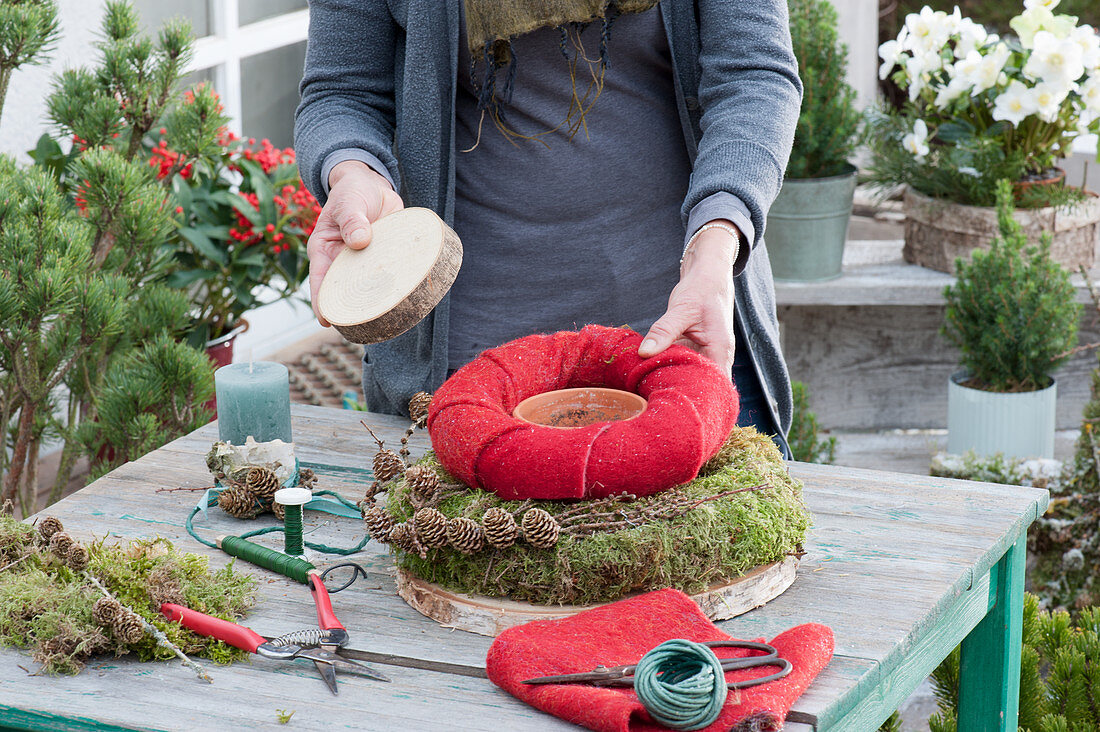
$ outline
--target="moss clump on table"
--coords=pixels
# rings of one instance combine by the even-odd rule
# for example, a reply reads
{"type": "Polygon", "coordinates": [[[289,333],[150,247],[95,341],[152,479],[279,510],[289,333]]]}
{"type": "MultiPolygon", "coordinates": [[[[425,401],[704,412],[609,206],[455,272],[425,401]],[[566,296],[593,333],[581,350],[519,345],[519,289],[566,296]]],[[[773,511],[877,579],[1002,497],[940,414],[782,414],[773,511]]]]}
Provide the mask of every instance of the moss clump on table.
{"type": "MultiPolygon", "coordinates": [[[[756,566],[776,562],[799,550],[811,521],[802,501],[802,484],[791,477],[773,441],[751,428],[735,428],[728,442],[691,483],[637,501],[656,507],[681,496],[705,500],[676,519],[647,521],[635,527],[580,536],[562,535],[555,547],[541,550],[521,541],[505,550],[489,549],[467,556],[449,547],[428,550],[426,558],[398,550],[398,565],[416,576],[454,591],[509,598],[540,604],[584,604],[611,601],[629,593],[672,586],[692,594],[742,575],[756,566]],[[763,487],[716,498],[716,494],[740,488],[749,489],[763,487]]],[[[438,508],[449,518],[465,517],[478,520],[493,506],[514,513],[526,504],[503,500],[490,492],[472,489],[443,499],[438,508]]],[[[400,480],[389,492],[387,510],[397,522],[408,520],[414,513],[407,484],[400,480]]],[[[575,503],[547,501],[535,505],[555,515],[576,507],[575,503]]],[[[454,482],[430,452],[419,463],[433,468],[444,483],[454,482]]]]}
{"type": "Polygon", "coordinates": [[[232,620],[252,605],[253,578],[227,567],[210,573],[207,557],[176,551],[168,540],[161,538],[136,541],[128,545],[107,544],[103,539],[87,545],[87,567],[76,571],[52,551],[34,528],[0,514],[0,617],[0,646],[28,647],[44,673],[78,674],[91,655],[136,653],[141,660],[174,658],[174,654],[146,633],[138,642],[128,643],[94,620],[92,608],[104,595],[87,577],[95,577],[120,602],[159,629],[186,654],[207,658],[217,663],[228,663],[248,655],[214,639],[201,636],[163,617],[159,612],[160,602],[175,602],[209,614],[232,620]]]}

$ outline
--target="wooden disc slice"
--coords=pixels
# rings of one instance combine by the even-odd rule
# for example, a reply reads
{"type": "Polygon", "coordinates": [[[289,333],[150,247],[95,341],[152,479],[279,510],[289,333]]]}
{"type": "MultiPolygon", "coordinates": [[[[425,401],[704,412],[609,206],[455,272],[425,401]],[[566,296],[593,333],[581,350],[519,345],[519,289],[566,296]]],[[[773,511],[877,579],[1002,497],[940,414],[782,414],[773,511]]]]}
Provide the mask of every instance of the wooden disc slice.
{"type": "MultiPolygon", "coordinates": [[[[413,608],[444,626],[495,637],[508,628],[532,621],[566,617],[601,604],[585,606],[539,605],[506,599],[453,592],[419,578],[404,569],[397,568],[397,593],[413,608]]],[[[795,556],[774,563],[759,566],[738,578],[712,587],[691,597],[710,620],[726,620],[759,607],[783,593],[794,581],[798,564],[795,556]]]]}
{"type": "Polygon", "coordinates": [[[455,282],[462,260],[462,247],[458,236],[432,210],[414,207],[393,213],[373,223],[371,244],[360,250],[344,249],[334,260],[323,281],[318,294],[320,312],[344,337],[353,342],[365,344],[388,340],[410,329],[430,313],[455,282]]]}

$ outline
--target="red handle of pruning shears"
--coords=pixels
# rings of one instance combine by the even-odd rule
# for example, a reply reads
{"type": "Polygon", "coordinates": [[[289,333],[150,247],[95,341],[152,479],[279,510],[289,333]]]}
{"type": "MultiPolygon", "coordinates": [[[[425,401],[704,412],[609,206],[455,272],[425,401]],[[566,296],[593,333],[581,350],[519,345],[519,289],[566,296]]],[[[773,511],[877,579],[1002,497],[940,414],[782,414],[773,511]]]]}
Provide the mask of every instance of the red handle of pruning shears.
{"type": "Polygon", "coordinates": [[[332,608],[329,594],[318,572],[311,571],[308,575],[310,588],[316,607],[319,627],[326,630],[339,629],[345,629],[337,618],[332,608]]]}
{"type": "Polygon", "coordinates": [[[266,639],[248,628],[237,624],[201,613],[192,609],[169,603],[162,603],[160,610],[168,619],[179,623],[185,627],[200,634],[216,638],[240,649],[255,653],[260,645],[266,642],[266,639]]]}

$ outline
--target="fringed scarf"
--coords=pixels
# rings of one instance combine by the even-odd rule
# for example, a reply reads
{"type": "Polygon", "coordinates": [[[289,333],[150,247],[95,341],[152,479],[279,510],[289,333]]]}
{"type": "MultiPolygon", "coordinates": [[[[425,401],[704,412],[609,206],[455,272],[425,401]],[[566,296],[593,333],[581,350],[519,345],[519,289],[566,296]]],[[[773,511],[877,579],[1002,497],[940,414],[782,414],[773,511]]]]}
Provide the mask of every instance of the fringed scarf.
{"type": "Polygon", "coordinates": [[[490,116],[497,128],[508,138],[537,139],[565,126],[570,138],[580,129],[586,129],[585,116],[600,95],[608,62],[607,49],[613,24],[618,15],[643,12],[655,6],[659,0],[465,0],[467,40],[472,64],[471,77],[477,86],[479,110],[490,116]],[[510,101],[515,79],[517,61],[511,43],[517,37],[543,27],[556,27],[561,33],[561,52],[570,70],[572,93],[566,118],[556,128],[531,136],[522,135],[507,127],[504,106],[510,101]],[[602,21],[597,58],[590,58],[581,41],[581,32],[589,23],[602,21]],[[586,69],[588,78],[583,93],[578,90],[579,79],[586,69]]]}

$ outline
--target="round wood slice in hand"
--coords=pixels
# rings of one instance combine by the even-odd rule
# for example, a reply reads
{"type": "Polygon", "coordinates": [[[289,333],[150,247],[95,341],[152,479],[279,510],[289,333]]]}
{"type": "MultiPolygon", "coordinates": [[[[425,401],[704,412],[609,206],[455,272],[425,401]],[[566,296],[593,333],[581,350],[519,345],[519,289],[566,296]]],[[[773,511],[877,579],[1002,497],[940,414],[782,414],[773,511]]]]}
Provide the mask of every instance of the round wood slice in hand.
{"type": "Polygon", "coordinates": [[[458,235],[430,209],[413,207],[396,212],[373,223],[371,243],[363,250],[346,248],[336,257],[324,278],[318,295],[320,314],[350,341],[365,344],[388,340],[410,329],[428,315],[452,286],[461,266],[462,248],[458,235]]]}

